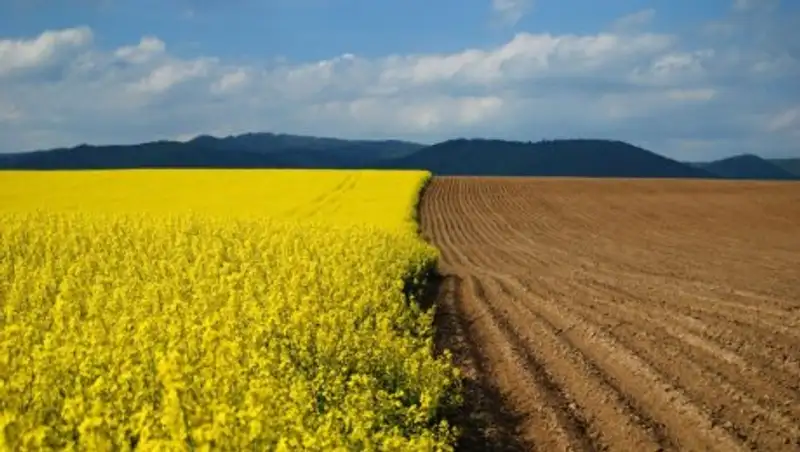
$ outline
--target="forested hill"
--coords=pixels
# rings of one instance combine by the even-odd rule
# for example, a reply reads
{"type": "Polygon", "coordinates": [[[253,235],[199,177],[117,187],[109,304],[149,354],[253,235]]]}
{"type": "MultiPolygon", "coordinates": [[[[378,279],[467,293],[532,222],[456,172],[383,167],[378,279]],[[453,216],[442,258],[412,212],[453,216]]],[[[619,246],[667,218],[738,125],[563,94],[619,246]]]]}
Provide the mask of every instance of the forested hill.
{"type": "Polygon", "coordinates": [[[800,158],[780,158],[776,159],[769,159],[768,161],[773,164],[792,174],[796,177],[800,178],[800,158]]]}
{"type": "Polygon", "coordinates": [[[543,176],[611,177],[661,177],[684,178],[711,178],[715,176],[702,169],[693,167],[621,141],[582,139],[545,141],[531,143],[496,140],[472,139],[460,139],[443,142],[423,149],[411,155],[393,160],[388,165],[395,168],[425,168],[436,174],[449,175],[476,175],[543,176]]]}
{"type": "MultiPolygon", "coordinates": [[[[756,156],[740,156],[715,162],[695,163],[680,162],[622,141],[591,139],[571,139],[528,142],[481,139],[454,139],[428,146],[417,143],[394,140],[351,140],[268,133],[255,133],[221,138],[203,135],[187,142],[160,141],[131,145],[98,146],[90,145],[23,153],[0,154],[0,169],[21,169],[44,170],[72,169],[185,168],[215,168],[426,169],[438,175],[619,177],[644,178],[713,178],[788,179],[796,176],[773,161],[768,161],[756,156]]],[[[780,162],[789,168],[795,161],[787,159],[780,162]]]]}
{"type": "Polygon", "coordinates": [[[735,156],[710,162],[698,163],[694,164],[695,167],[701,168],[725,178],[732,179],[771,180],[791,180],[799,178],[790,172],[771,162],[758,156],[750,154],[742,154],[735,156]]]}

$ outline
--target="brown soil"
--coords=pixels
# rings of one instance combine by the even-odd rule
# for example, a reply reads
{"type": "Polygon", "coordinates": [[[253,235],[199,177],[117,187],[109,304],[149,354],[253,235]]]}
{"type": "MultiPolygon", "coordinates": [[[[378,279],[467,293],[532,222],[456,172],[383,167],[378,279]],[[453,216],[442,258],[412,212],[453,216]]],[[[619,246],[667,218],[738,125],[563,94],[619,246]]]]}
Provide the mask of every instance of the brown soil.
{"type": "Polygon", "coordinates": [[[455,419],[466,432],[459,444],[461,450],[613,450],[622,451],[693,450],[734,452],[739,450],[800,451],[800,184],[788,183],[482,178],[435,178],[421,201],[422,234],[441,250],[441,281],[437,302],[438,345],[452,350],[466,377],[466,403],[455,419]]]}

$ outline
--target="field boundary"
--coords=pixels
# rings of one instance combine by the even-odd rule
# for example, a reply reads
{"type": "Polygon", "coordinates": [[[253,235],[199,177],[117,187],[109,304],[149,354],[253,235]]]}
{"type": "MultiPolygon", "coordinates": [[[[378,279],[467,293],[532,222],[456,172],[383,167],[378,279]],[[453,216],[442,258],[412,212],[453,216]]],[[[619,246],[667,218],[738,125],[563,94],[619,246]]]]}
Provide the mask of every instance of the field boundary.
{"type": "Polygon", "coordinates": [[[531,445],[521,439],[519,432],[523,419],[512,408],[497,386],[487,378],[476,378],[474,368],[477,364],[477,345],[469,336],[469,326],[465,322],[464,313],[458,311],[457,297],[461,282],[458,276],[444,273],[441,268],[441,251],[425,233],[422,228],[424,204],[429,201],[428,197],[431,187],[438,177],[433,175],[425,180],[415,207],[419,238],[437,250],[437,259],[425,273],[421,285],[415,293],[419,306],[425,311],[433,314],[434,346],[434,357],[449,359],[450,363],[459,369],[460,377],[452,395],[453,399],[442,407],[441,417],[457,430],[455,450],[467,450],[523,452],[531,450],[531,445]]]}

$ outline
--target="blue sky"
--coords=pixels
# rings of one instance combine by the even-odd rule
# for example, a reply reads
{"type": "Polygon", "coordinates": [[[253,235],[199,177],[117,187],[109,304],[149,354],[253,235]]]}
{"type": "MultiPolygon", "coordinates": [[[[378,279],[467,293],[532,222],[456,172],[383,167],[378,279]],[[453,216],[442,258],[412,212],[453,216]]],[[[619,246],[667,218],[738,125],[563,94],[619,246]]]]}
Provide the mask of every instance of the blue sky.
{"type": "Polygon", "coordinates": [[[429,142],[459,136],[482,136],[530,140],[564,137],[620,138],[679,159],[704,159],[745,152],[771,156],[800,155],[800,35],[800,2],[771,0],[675,0],[669,1],[597,0],[383,0],[3,0],[0,9],[0,153],[87,143],[129,143],[160,139],[184,139],[204,132],[222,136],[251,130],[366,138],[401,138],[429,142]]]}

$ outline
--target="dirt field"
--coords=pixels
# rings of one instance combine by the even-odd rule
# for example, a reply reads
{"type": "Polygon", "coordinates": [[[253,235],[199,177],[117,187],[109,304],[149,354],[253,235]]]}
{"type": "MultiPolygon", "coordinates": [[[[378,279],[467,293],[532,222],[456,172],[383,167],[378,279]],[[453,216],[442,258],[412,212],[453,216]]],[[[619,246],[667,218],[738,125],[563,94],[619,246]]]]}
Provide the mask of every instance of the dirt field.
{"type": "Polygon", "coordinates": [[[699,450],[732,452],[737,450],[800,451],[800,183],[437,178],[428,188],[420,206],[424,235],[443,251],[438,302],[439,344],[452,349],[468,377],[468,404],[457,417],[468,432],[461,444],[462,450],[616,450],[620,451],[699,450]]]}

